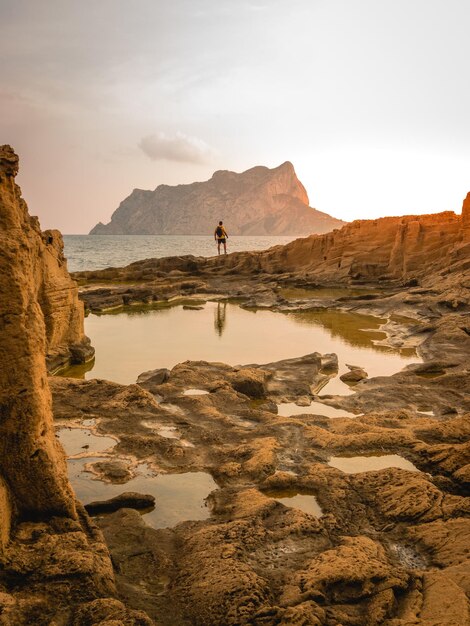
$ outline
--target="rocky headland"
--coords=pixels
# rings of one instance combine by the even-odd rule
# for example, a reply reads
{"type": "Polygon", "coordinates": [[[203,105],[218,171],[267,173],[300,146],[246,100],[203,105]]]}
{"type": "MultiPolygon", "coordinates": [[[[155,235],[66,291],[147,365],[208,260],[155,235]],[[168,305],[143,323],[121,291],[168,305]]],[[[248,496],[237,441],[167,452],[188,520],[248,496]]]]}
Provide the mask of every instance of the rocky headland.
{"type": "MultiPolygon", "coordinates": [[[[5,275],[4,290],[20,295],[17,309],[14,297],[3,314],[5,343],[0,419],[5,443],[1,468],[2,530],[0,624],[114,625],[155,624],[163,626],[463,626],[470,623],[470,371],[470,194],[460,215],[449,213],[354,222],[330,233],[309,237],[262,252],[235,253],[222,258],[176,257],[141,261],[125,267],[75,274],[87,312],[101,314],[183,306],[189,322],[208,301],[229,302],[249,310],[267,309],[281,316],[319,310],[366,314],[381,318],[382,346],[414,353],[417,361],[389,376],[371,376],[367,362],[353,363],[341,377],[347,394],[322,393],[338,376],[338,355],[313,350],[281,360],[228,365],[222,362],[191,361],[143,372],[132,385],[105,380],[45,376],[46,325],[28,269],[35,264],[33,249],[27,265],[19,251],[9,262],[23,281],[5,275]],[[139,480],[150,490],[155,478],[191,475],[187,497],[200,476],[211,477],[207,513],[175,523],[151,526],[149,510],[165,506],[149,491],[135,491],[139,480]],[[65,476],[63,453],[52,436],[51,394],[57,431],[91,433],[72,459],[83,467],[81,478],[101,491],[87,503],[93,522],[74,497],[65,476]],[[102,440],[103,450],[89,452],[90,443],[102,440]]],[[[12,189],[14,171],[8,169],[12,154],[2,152],[2,185],[12,189]]],[[[25,223],[15,234],[19,239],[29,232],[25,223]]],[[[334,329],[347,338],[348,328],[334,329]]]]}
{"type": "Polygon", "coordinates": [[[208,181],[176,186],[160,185],[154,191],[135,189],[120,205],[113,214],[108,224],[98,223],[89,234],[108,234],[112,235],[129,234],[156,234],[169,235],[182,234],[209,235],[221,219],[231,224],[229,235],[306,235],[312,233],[325,233],[345,223],[309,206],[309,200],[305,189],[297,177],[292,164],[287,162],[274,169],[258,166],[239,174],[231,171],[216,171],[208,181]]]}

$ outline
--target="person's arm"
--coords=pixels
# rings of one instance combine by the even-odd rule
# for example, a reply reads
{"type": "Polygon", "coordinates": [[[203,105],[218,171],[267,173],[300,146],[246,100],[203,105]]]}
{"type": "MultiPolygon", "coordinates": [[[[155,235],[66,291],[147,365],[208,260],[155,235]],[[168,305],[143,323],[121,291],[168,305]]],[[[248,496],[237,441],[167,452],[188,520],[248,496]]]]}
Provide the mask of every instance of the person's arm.
{"type": "Polygon", "coordinates": [[[217,240],[217,227],[214,232],[214,238],[216,242],[217,240]]]}
{"type": "Polygon", "coordinates": [[[226,238],[228,238],[228,235],[224,226],[224,233],[226,238]]]}

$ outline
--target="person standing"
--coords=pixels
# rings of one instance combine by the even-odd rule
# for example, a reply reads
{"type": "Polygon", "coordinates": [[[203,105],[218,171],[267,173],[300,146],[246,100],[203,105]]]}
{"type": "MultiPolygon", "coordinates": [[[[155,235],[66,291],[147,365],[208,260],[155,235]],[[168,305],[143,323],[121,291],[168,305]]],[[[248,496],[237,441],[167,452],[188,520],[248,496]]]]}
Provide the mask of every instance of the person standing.
{"type": "Polygon", "coordinates": [[[219,221],[219,223],[215,230],[214,235],[215,240],[218,246],[218,255],[220,255],[220,247],[222,243],[224,247],[224,254],[227,254],[226,241],[228,239],[228,235],[223,225],[223,221],[219,221]]]}

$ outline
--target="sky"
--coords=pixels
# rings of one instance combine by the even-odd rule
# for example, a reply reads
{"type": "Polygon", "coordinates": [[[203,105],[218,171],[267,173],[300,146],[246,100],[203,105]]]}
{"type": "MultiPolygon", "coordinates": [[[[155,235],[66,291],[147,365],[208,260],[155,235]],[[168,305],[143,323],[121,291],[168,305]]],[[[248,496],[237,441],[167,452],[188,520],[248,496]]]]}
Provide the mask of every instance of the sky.
{"type": "Polygon", "coordinates": [[[135,188],[152,189],[163,183],[173,185],[208,179],[216,169],[243,171],[256,165],[275,167],[289,159],[307,190],[311,206],[345,220],[448,210],[459,212],[470,185],[470,122],[469,39],[470,1],[461,0],[171,0],[0,0],[0,143],[10,143],[21,157],[18,180],[31,213],[39,216],[43,228],[58,228],[65,233],[87,233],[98,221],[107,222],[121,201],[135,188]]]}

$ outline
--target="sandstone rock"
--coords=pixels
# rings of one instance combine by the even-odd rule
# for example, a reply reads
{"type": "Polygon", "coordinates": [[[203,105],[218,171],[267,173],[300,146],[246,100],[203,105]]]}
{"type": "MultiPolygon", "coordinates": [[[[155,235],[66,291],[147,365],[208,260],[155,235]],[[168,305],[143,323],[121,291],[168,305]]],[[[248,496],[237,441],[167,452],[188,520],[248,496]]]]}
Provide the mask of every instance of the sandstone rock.
{"type": "Polygon", "coordinates": [[[164,368],[160,368],[162,369],[153,370],[143,373],[138,376],[137,383],[140,384],[146,383],[149,385],[153,385],[157,386],[162,384],[167,381],[170,375],[170,370],[164,368]]]}
{"type": "Polygon", "coordinates": [[[73,626],[152,626],[153,622],[143,611],[130,611],[125,607],[123,603],[115,599],[107,598],[92,601],[80,608],[76,615],[73,626]]]}
{"type": "Polygon", "coordinates": [[[0,292],[0,334],[0,502],[3,506],[0,524],[2,542],[6,543],[13,511],[21,516],[61,515],[76,518],[74,498],[68,483],[64,455],[54,436],[52,425],[51,397],[47,382],[45,358],[47,346],[57,346],[67,339],[79,340],[83,330],[76,290],[66,272],[58,266],[57,253],[43,243],[42,235],[34,218],[30,218],[13,177],[18,168],[18,159],[9,145],[0,148],[0,292]]]}
{"type": "MultiPolygon", "coordinates": [[[[85,623],[75,616],[82,605],[100,596],[105,604],[116,602],[110,597],[116,594],[111,561],[100,531],[91,522],[83,508],[76,500],[68,480],[64,452],[54,435],[51,400],[46,367],[46,350],[53,361],[63,353],[65,361],[70,360],[70,346],[90,352],[83,334],[83,311],[78,302],[76,287],[68,275],[63,257],[60,234],[56,231],[41,233],[37,220],[30,217],[13,178],[18,170],[18,158],[8,145],[0,148],[0,477],[0,623],[9,626],[85,623]]],[[[120,623],[150,625],[144,614],[134,614],[121,605],[120,623]]],[[[112,615],[103,611],[103,621],[112,615]]]]}
{"type": "Polygon", "coordinates": [[[466,239],[470,238],[470,192],[468,192],[466,197],[463,202],[462,210],[461,214],[462,218],[462,222],[464,230],[465,238],[466,239]]]}
{"type": "Polygon", "coordinates": [[[397,592],[407,587],[408,575],[403,571],[398,571],[389,564],[384,551],[382,547],[367,537],[344,538],[343,544],[332,550],[324,552],[312,561],[306,570],[297,576],[298,584],[310,599],[318,599],[324,602],[327,598],[331,601],[336,602],[356,601],[380,590],[394,588],[397,592]]]}
{"type": "Polygon", "coordinates": [[[70,362],[79,363],[89,360],[93,357],[94,351],[84,334],[83,319],[83,305],[78,299],[78,288],[67,272],[67,264],[63,254],[63,241],[59,231],[51,230],[41,232],[37,218],[29,216],[26,204],[22,198],[20,188],[15,184],[14,177],[18,170],[18,158],[10,146],[0,146],[0,229],[2,241],[0,262],[6,268],[12,263],[14,258],[22,256],[23,270],[30,272],[34,296],[41,308],[46,335],[46,351],[49,370],[54,370],[70,362]],[[21,241],[16,235],[21,232],[21,241]]]}
{"type": "Polygon", "coordinates": [[[343,222],[310,207],[306,191],[298,179],[291,163],[287,162],[276,168],[255,167],[240,174],[228,171],[216,171],[209,181],[173,187],[161,185],[153,191],[135,189],[129,197],[124,200],[113,214],[110,223],[106,225],[100,223],[93,228],[90,234],[211,234],[219,220],[226,220],[229,235],[288,235],[301,235],[327,232],[343,224],[343,222]]]}
{"type": "Polygon", "coordinates": [[[132,474],[126,462],[118,460],[104,460],[95,462],[92,466],[94,472],[97,472],[106,480],[117,484],[126,482],[132,478],[132,474]]]}

